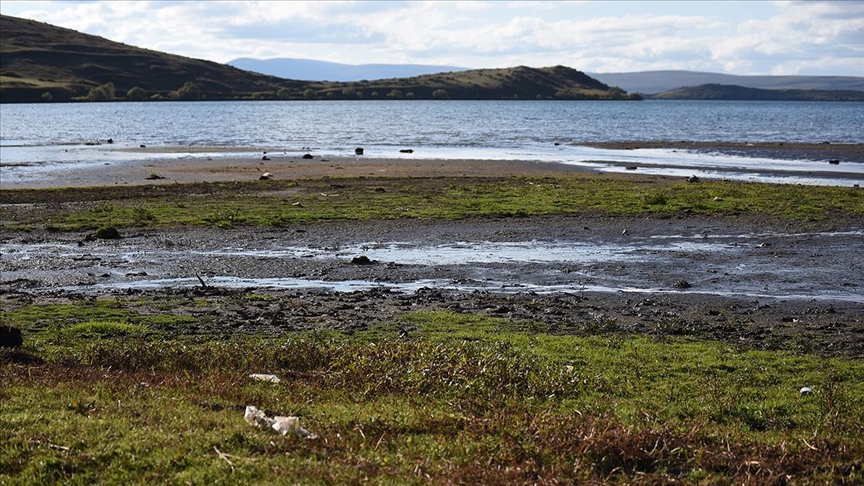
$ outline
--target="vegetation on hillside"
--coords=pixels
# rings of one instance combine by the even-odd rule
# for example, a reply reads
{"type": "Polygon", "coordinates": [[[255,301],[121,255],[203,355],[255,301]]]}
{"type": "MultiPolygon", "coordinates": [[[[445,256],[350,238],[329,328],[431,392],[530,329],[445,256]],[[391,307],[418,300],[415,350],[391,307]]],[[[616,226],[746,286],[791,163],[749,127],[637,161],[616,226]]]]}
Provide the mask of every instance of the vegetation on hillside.
{"type": "Polygon", "coordinates": [[[48,102],[71,101],[271,99],[393,99],[638,99],[618,88],[610,87],[574,69],[561,66],[537,69],[525,67],[445,73],[418,77],[344,83],[299,81],[252,73],[226,65],[143,49],[39,22],[0,15],[0,102],[48,102]]]}

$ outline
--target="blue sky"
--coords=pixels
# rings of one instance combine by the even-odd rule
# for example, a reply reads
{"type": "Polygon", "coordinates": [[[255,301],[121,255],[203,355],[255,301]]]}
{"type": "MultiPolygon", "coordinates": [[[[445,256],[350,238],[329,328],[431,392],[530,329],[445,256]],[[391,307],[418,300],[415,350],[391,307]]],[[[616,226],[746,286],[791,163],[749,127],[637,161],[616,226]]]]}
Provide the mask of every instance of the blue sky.
{"type": "Polygon", "coordinates": [[[363,2],[341,1],[322,2],[170,1],[135,2],[79,1],[33,2],[3,0],[0,4],[2,14],[30,18],[141,47],[225,63],[239,57],[269,58],[284,57],[314,59],[352,64],[381,63],[437,64],[477,68],[566,65],[587,72],[623,72],[676,69],[744,74],[864,76],[864,0],[829,1],[607,2],[594,1],[546,2],[363,2]]]}

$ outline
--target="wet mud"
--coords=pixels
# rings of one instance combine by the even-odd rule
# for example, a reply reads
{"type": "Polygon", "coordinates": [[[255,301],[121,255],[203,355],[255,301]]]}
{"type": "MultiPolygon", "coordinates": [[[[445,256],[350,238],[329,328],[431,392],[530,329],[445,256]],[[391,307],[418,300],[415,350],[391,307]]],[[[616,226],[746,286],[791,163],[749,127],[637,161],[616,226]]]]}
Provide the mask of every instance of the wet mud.
{"type": "Polygon", "coordinates": [[[619,217],[561,216],[555,217],[429,221],[411,220],[301,224],[275,229],[210,229],[142,230],[128,233],[118,240],[94,240],[86,234],[38,232],[4,235],[0,241],[0,298],[5,311],[31,304],[112,297],[142,314],[170,312],[191,317],[185,325],[165,331],[214,334],[235,333],[278,334],[303,329],[361,330],[382,323],[398,323],[406,313],[419,310],[440,310],[493,316],[534,323],[549,332],[583,334],[641,333],[658,337],[687,336],[758,348],[798,350],[861,357],[864,349],[864,230],[858,222],[787,223],[750,218],[681,216],[664,219],[619,217]]]}

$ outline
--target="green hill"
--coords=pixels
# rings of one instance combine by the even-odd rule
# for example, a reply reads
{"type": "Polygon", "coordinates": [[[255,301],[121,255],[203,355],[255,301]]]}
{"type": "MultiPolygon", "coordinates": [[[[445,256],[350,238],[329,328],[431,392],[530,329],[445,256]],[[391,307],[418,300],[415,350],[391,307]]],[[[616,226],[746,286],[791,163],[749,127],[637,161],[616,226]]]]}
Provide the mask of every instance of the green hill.
{"type": "Polygon", "coordinates": [[[227,65],[144,49],[40,22],[8,16],[0,16],[0,102],[148,100],[173,99],[189,100],[256,99],[634,99],[624,91],[604,84],[574,69],[561,66],[540,69],[524,67],[454,72],[408,78],[353,82],[314,82],[285,79],[241,70],[227,65]]]}
{"type": "Polygon", "coordinates": [[[678,88],[650,96],[654,99],[707,100],[753,100],[776,101],[864,101],[864,91],[842,90],[788,89],[765,89],[751,88],[735,85],[706,84],[698,86],[678,88]]]}

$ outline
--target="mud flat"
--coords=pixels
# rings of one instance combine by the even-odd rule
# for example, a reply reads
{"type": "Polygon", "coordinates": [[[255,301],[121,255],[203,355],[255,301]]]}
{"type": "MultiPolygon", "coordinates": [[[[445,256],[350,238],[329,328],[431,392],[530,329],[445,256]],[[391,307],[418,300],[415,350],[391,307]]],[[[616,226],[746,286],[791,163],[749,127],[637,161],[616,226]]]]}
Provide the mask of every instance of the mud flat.
{"type": "Polygon", "coordinates": [[[7,311],[27,305],[112,297],[145,313],[161,313],[158,302],[175,302],[170,314],[188,314],[197,320],[176,332],[277,334],[302,329],[360,330],[376,323],[398,321],[402,313],[423,309],[485,314],[543,323],[553,332],[583,334],[618,332],[689,336],[761,348],[788,349],[862,357],[864,348],[864,233],[856,222],[791,223],[744,217],[690,216],[662,218],[567,216],[520,218],[480,218],[452,221],[393,220],[387,221],[305,223],[277,229],[251,228],[227,229],[191,228],[139,230],[119,240],[91,240],[86,233],[30,232],[4,235],[0,241],[2,306],[7,311]],[[268,295],[267,299],[249,299],[249,295],[268,295]]]}

